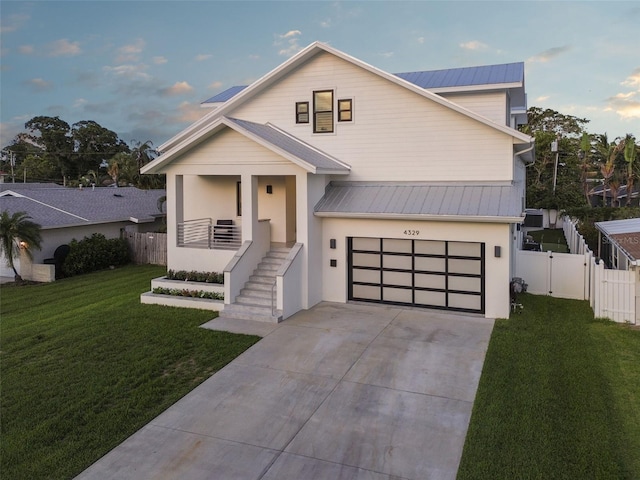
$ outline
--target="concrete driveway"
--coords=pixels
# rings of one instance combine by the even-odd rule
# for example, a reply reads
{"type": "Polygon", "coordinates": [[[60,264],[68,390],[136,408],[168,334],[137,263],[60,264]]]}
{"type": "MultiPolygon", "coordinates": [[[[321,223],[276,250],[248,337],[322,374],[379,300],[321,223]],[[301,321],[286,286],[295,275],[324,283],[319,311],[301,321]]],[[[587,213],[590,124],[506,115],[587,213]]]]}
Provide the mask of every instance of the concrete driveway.
{"type": "MultiPolygon", "coordinates": [[[[322,303],[277,325],[258,325],[264,338],[81,474],[78,479],[240,479],[244,480],[323,479],[455,479],[493,321],[478,317],[381,306],[322,303]]],[[[224,318],[210,322],[207,327],[226,329],[224,318]]],[[[241,330],[251,331],[253,323],[234,322],[241,330]]]]}

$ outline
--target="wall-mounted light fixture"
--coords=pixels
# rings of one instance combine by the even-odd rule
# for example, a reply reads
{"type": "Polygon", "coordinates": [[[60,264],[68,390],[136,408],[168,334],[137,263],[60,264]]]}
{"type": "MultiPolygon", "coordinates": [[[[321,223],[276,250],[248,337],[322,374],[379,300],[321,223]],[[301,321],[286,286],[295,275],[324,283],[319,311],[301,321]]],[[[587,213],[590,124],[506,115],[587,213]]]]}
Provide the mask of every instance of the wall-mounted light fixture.
{"type": "Polygon", "coordinates": [[[501,246],[495,246],[494,249],[494,256],[498,258],[501,257],[501,246]]]}
{"type": "Polygon", "coordinates": [[[266,193],[268,194],[272,194],[273,192],[273,190],[272,185],[266,185],[266,193]]]}
{"type": "Polygon", "coordinates": [[[28,245],[26,242],[22,241],[19,242],[19,247],[22,249],[26,249],[28,245]]]}
{"type": "Polygon", "coordinates": [[[330,248],[332,249],[336,249],[336,239],[330,239],[330,248]]]}

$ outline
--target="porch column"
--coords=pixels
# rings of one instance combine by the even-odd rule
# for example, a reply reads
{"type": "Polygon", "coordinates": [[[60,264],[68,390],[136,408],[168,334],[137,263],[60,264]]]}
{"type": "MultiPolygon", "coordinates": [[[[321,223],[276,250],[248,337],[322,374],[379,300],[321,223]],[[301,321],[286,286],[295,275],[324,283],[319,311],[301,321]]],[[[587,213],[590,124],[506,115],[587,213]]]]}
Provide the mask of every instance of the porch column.
{"type": "Polygon", "coordinates": [[[179,175],[167,174],[167,191],[166,195],[167,199],[165,203],[166,208],[167,228],[168,239],[174,246],[178,246],[178,239],[177,228],[178,224],[184,222],[184,198],[183,175],[179,175]]]}
{"type": "Polygon", "coordinates": [[[253,240],[254,234],[257,230],[258,220],[258,177],[250,174],[242,174],[241,178],[242,192],[241,190],[242,204],[242,237],[243,241],[248,240],[253,240]]]}

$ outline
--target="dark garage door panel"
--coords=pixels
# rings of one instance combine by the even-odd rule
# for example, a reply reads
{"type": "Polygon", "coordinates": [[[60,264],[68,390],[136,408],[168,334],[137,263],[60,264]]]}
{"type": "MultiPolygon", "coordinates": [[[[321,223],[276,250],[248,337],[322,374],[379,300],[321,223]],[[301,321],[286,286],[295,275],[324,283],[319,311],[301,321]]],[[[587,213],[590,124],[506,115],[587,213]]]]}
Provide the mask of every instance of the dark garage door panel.
{"type": "Polygon", "coordinates": [[[485,247],[483,243],[468,242],[349,237],[348,244],[349,299],[399,305],[419,306],[468,312],[484,313],[485,307],[484,277],[485,273],[485,247]]]}

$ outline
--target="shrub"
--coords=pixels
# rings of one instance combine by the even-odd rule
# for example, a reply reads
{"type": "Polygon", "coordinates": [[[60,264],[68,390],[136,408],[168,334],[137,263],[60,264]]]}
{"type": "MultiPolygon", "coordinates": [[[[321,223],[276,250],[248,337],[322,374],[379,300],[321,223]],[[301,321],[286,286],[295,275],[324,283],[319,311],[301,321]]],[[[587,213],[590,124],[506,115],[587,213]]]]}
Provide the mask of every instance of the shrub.
{"type": "Polygon", "coordinates": [[[166,278],[170,280],[187,281],[209,283],[220,284],[224,284],[224,274],[216,272],[178,271],[168,270],[167,273],[166,278]]]}
{"type": "Polygon", "coordinates": [[[70,251],[62,267],[64,276],[72,276],[87,273],[112,267],[121,266],[130,263],[130,256],[125,239],[108,239],[102,234],[93,233],[90,237],[85,237],[81,242],[74,239],[69,243],[70,251]]]}
{"type": "Polygon", "coordinates": [[[224,300],[224,294],[217,292],[210,292],[198,290],[178,289],[174,289],[161,287],[157,287],[152,290],[153,294],[167,295],[187,297],[195,298],[199,298],[219,300],[224,300]]]}

